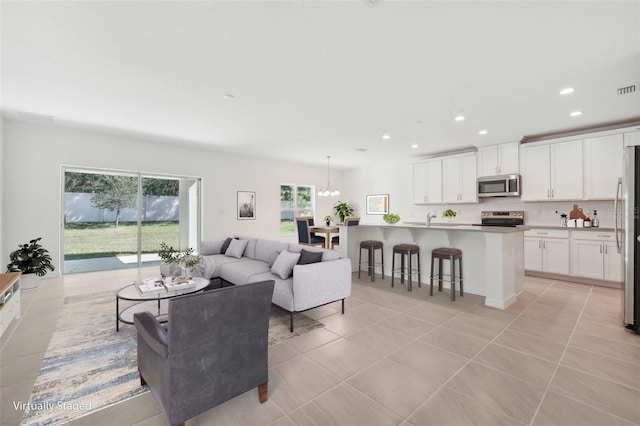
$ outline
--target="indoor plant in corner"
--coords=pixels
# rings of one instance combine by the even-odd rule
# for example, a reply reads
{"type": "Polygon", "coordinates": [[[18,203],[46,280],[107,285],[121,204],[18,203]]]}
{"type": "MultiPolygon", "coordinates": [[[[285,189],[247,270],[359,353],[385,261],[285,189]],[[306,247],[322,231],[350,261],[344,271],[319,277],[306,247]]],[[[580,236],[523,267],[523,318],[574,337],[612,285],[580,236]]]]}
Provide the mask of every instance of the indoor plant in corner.
{"type": "Polygon", "coordinates": [[[47,274],[47,270],[54,271],[55,267],[53,266],[51,257],[47,249],[43,248],[39,243],[42,237],[30,240],[29,243],[19,245],[19,249],[10,253],[10,262],[7,266],[8,272],[15,272],[20,271],[22,274],[20,281],[22,289],[28,289],[37,288],[38,278],[47,274]]]}
{"type": "Polygon", "coordinates": [[[354,209],[345,202],[338,201],[340,202],[338,204],[334,206],[334,209],[339,218],[340,222],[340,223],[344,223],[345,216],[346,217],[353,215],[354,209]]]}

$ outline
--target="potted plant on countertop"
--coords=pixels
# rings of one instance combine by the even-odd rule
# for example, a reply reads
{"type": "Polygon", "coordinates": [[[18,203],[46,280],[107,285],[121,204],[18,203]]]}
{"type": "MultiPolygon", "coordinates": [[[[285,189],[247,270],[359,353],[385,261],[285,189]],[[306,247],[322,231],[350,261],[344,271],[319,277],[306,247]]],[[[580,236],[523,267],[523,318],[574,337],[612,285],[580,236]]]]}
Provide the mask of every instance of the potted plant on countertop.
{"type": "Polygon", "coordinates": [[[354,209],[345,202],[338,201],[340,202],[335,206],[334,205],[334,209],[340,220],[340,223],[344,223],[344,219],[349,216],[350,216],[354,213],[354,209]]]}
{"type": "Polygon", "coordinates": [[[38,278],[44,276],[49,270],[54,272],[55,268],[52,263],[52,259],[47,250],[39,244],[41,237],[29,241],[29,243],[19,245],[19,249],[10,253],[10,258],[11,262],[7,266],[7,272],[22,272],[21,279],[21,289],[27,289],[37,288],[38,278]]]}

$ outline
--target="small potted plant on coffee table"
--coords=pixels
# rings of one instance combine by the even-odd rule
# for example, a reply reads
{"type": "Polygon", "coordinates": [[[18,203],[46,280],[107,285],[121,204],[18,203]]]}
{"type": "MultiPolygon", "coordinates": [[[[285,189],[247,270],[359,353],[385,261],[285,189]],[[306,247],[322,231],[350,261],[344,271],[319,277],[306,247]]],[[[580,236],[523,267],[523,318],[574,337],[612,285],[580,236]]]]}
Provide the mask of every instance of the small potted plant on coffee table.
{"type": "Polygon", "coordinates": [[[55,268],[52,263],[52,259],[47,250],[39,244],[41,237],[31,240],[25,244],[19,245],[19,249],[10,253],[10,258],[11,262],[7,266],[8,272],[15,272],[20,271],[22,274],[20,282],[23,289],[28,289],[37,288],[38,282],[38,277],[44,276],[49,270],[54,272],[55,268]]]}

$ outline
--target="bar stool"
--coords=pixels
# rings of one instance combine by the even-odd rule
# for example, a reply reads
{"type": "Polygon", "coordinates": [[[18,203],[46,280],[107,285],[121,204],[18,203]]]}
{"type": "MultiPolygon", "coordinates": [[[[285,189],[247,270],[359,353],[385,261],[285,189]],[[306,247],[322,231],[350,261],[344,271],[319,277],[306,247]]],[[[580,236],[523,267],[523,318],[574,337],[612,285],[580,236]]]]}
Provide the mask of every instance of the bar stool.
{"type": "Polygon", "coordinates": [[[366,240],[360,243],[359,259],[358,264],[359,271],[358,278],[360,279],[361,274],[362,256],[362,250],[365,249],[368,251],[367,270],[368,273],[371,277],[371,281],[374,282],[375,280],[375,269],[376,265],[375,260],[375,250],[379,248],[381,255],[381,262],[378,264],[381,265],[382,275],[383,280],[384,278],[384,264],[383,245],[382,241],[366,240]]]}
{"type": "Polygon", "coordinates": [[[455,269],[455,262],[457,259],[458,263],[460,296],[463,297],[463,283],[462,260],[462,251],[455,248],[439,248],[432,250],[431,261],[430,293],[433,297],[434,265],[434,260],[438,258],[438,288],[441,293],[443,286],[443,260],[450,260],[450,271],[451,301],[455,301],[455,284],[456,280],[455,269]]]}
{"type": "Polygon", "coordinates": [[[417,273],[418,277],[418,286],[421,287],[420,262],[420,248],[418,245],[410,244],[399,244],[393,246],[392,275],[391,286],[394,287],[394,276],[396,271],[399,271],[400,275],[401,283],[404,283],[405,276],[408,276],[407,290],[412,292],[412,276],[417,273]],[[401,267],[397,269],[395,267],[395,262],[396,254],[400,254],[401,258],[401,267]],[[415,270],[412,266],[412,256],[417,254],[417,267],[415,270]],[[405,272],[405,256],[407,256],[407,267],[405,272]]]}

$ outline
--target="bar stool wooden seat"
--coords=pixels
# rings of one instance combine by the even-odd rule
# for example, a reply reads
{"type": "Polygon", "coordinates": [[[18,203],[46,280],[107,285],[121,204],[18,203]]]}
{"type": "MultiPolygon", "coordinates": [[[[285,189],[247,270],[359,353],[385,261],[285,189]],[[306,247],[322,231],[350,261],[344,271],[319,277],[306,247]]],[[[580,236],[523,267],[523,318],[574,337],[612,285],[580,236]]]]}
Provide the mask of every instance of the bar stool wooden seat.
{"type": "Polygon", "coordinates": [[[460,291],[460,296],[463,297],[463,283],[462,260],[462,251],[455,248],[439,248],[432,250],[431,261],[430,294],[433,297],[433,282],[435,277],[434,270],[434,261],[438,258],[438,288],[441,293],[443,286],[443,277],[448,274],[443,274],[443,260],[449,260],[450,264],[450,272],[449,276],[450,280],[451,294],[450,300],[455,302],[455,285],[456,281],[455,266],[455,261],[458,260],[458,270],[459,272],[458,279],[460,291]]]}
{"type": "Polygon", "coordinates": [[[397,271],[400,275],[401,284],[405,282],[405,276],[408,277],[407,291],[412,291],[412,276],[417,274],[418,278],[418,286],[421,287],[420,254],[420,248],[418,245],[410,244],[398,244],[393,246],[392,271],[392,275],[391,286],[394,287],[394,276],[397,271]],[[395,266],[395,262],[396,254],[400,254],[401,258],[401,267],[396,269],[395,266]],[[417,254],[417,268],[412,268],[412,256],[417,254]],[[405,271],[405,255],[407,258],[407,266],[405,271]]]}
{"type": "Polygon", "coordinates": [[[380,265],[382,278],[384,279],[384,265],[383,244],[381,241],[369,240],[364,240],[366,241],[361,241],[360,246],[358,266],[359,271],[358,278],[360,279],[361,274],[362,256],[362,250],[365,249],[368,251],[367,264],[367,271],[369,276],[371,276],[371,281],[374,282],[375,280],[375,271],[376,265],[380,265]],[[381,262],[376,264],[375,259],[375,250],[379,249],[381,254],[381,262]]]}

